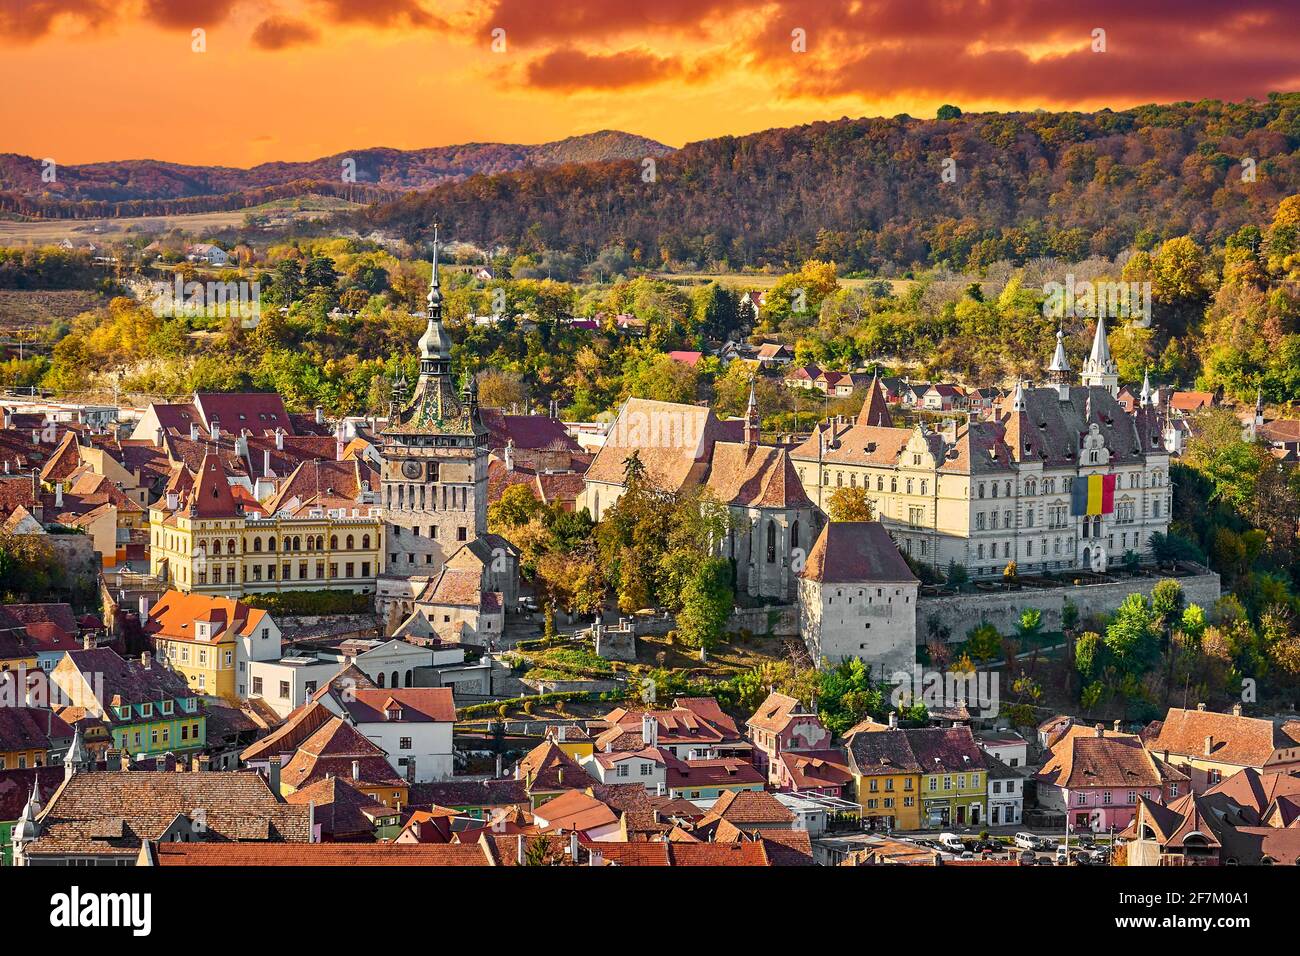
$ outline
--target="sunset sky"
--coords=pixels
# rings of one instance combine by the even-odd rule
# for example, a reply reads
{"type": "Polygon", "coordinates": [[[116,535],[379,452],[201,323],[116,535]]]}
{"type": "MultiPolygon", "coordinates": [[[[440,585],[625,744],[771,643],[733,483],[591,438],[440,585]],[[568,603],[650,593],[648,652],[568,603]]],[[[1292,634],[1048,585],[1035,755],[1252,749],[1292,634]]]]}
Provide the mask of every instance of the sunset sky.
{"type": "Polygon", "coordinates": [[[142,158],[243,167],[270,160],[303,160],[371,145],[411,148],[477,141],[540,142],[609,127],[649,136],[674,146],[693,140],[843,116],[909,114],[928,117],[946,101],[966,110],[1123,107],[1155,101],[1246,98],[1300,88],[1300,23],[1293,0],[1117,0],[1088,4],[1058,0],[516,0],[0,0],[0,151],[54,158],[59,164],[142,158]],[[206,52],[192,51],[194,29],[206,30],[206,52]],[[1093,52],[1095,29],[1104,30],[1105,52],[1093,52]],[[493,31],[504,31],[504,51],[493,50],[493,31]]]}

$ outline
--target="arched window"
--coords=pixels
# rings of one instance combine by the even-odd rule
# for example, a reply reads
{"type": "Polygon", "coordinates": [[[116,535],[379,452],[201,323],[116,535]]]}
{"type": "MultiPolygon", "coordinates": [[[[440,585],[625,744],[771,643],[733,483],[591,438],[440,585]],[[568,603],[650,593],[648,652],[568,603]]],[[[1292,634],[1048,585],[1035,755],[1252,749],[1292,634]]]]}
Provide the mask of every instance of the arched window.
{"type": "Polygon", "coordinates": [[[238,553],[238,549],[234,538],[228,540],[227,545],[227,553],[233,555],[238,553]]]}
{"type": "Polygon", "coordinates": [[[776,528],[774,520],[769,518],[767,524],[766,539],[767,563],[774,563],[776,559],[776,528]]]}
{"type": "Polygon", "coordinates": [[[330,535],[330,550],[338,550],[338,539],[337,535],[330,535]]]}
{"type": "Polygon", "coordinates": [[[401,686],[399,680],[399,671],[393,671],[391,675],[391,688],[398,688],[401,686]]]}
{"type": "Polygon", "coordinates": [[[212,542],[212,553],[215,555],[220,555],[222,552],[222,542],[218,539],[212,542]]]}
{"type": "Polygon", "coordinates": [[[383,672],[379,672],[376,677],[376,682],[378,687],[382,689],[385,685],[385,676],[383,672]]]}
{"type": "Polygon", "coordinates": [[[298,551],[302,550],[301,539],[299,536],[294,536],[292,539],[292,546],[294,551],[298,551]]]}
{"type": "Polygon", "coordinates": [[[408,669],[405,674],[405,687],[411,687],[413,683],[413,670],[408,669]]]}
{"type": "Polygon", "coordinates": [[[260,553],[262,550],[262,540],[258,537],[253,538],[253,547],[252,549],[254,553],[260,553]]]}
{"type": "Polygon", "coordinates": [[[362,538],[362,549],[370,549],[370,537],[367,533],[362,538]]]}
{"type": "Polygon", "coordinates": [[[791,530],[791,548],[798,548],[800,545],[799,535],[800,537],[800,528],[799,521],[795,520],[792,525],[791,530]]]}
{"type": "Polygon", "coordinates": [[[346,549],[350,551],[354,549],[354,536],[350,534],[346,536],[346,549]]]}
{"type": "Polygon", "coordinates": [[[315,537],[311,535],[307,535],[307,551],[310,552],[315,550],[315,537]]]}

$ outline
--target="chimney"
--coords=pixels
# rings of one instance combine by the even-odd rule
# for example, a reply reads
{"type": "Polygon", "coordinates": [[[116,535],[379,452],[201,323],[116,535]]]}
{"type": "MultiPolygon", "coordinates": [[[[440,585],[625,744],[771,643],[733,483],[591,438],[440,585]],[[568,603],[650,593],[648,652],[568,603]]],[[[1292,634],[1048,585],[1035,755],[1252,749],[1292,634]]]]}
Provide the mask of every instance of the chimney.
{"type": "Polygon", "coordinates": [[[1240,702],[1233,704],[1232,711],[1232,715],[1235,717],[1242,717],[1242,706],[1240,702]]]}
{"type": "Polygon", "coordinates": [[[652,714],[647,713],[643,714],[642,725],[642,729],[643,745],[647,747],[655,747],[658,745],[657,736],[657,721],[652,714]]]}
{"type": "Polygon", "coordinates": [[[1113,721],[1113,732],[1117,734],[1121,733],[1121,722],[1118,718],[1113,721]]]}
{"type": "Polygon", "coordinates": [[[278,798],[281,793],[281,756],[277,754],[271,757],[268,762],[267,774],[269,787],[273,794],[278,798]]]}
{"type": "Polygon", "coordinates": [[[322,406],[315,406],[315,424],[323,424],[324,421],[323,410],[322,406]]]}
{"type": "Polygon", "coordinates": [[[141,665],[147,669],[151,667],[151,655],[149,651],[144,651],[141,655],[141,665]]]}
{"type": "Polygon", "coordinates": [[[248,443],[247,439],[248,431],[241,431],[235,442],[235,454],[242,457],[248,456],[248,443]]]}
{"type": "Polygon", "coordinates": [[[61,483],[56,483],[54,491],[55,493],[55,506],[60,509],[63,505],[63,489],[61,483]]]}
{"type": "Polygon", "coordinates": [[[352,774],[352,778],[355,780],[359,780],[360,774],[360,767],[359,760],[354,759],[351,766],[352,774]]]}
{"type": "Polygon", "coordinates": [[[209,772],[211,769],[211,756],[204,754],[199,757],[199,764],[198,768],[200,772],[209,772]]]}
{"type": "Polygon", "coordinates": [[[1199,702],[1197,706],[1197,711],[1206,711],[1206,704],[1203,702],[1199,702]]]}
{"type": "Polygon", "coordinates": [[[1213,735],[1206,735],[1204,742],[1204,755],[1209,756],[1213,752],[1214,739],[1213,735]]]}
{"type": "Polygon", "coordinates": [[[131,764],[131,756],[129,751],[124,749],[120,752],[118,764],[119,768],[124,771],[130,770],[131,764]]]}
{"type": "Polygon", "coordinates": [[[1095,735],[1098,739],[1104,737],[1104,727],[1100,722],[1095,725],[1095,735]]]}
{"type": "Polygon", "coordinates": [[[138,612],[142,622],[148,617],[150,609],[150,597],[146,594],[141,594],[138,599],[138,612]]]}
{"type": "Polygon", "coordinates": [[[502,778],[503,774],[503,757],[499,752],[496,756],[495,767],[495,778],[502,778]]]}
{"type": "Polygon", "coordinates": [[[524,836],[520,833],[517,837],[517,842],[516,863],[521,866],[524,864],[525,854],[524,836]]]}
{"type": "Polygon", "coordinates": [[[564,742],[566,739],[567,725],[560,724],[557,728],[557,736],[556,738],[558,742],[564,742]]]}
{"type": "Polygon", "coordinates": [[[95,649],[95,641],[93,635],[88,633],[83,636],[83,649],[87,650],[91,650],[95,649]]]}
{"type": "Polygon", "coordinates": [[[263,475],[266,477],[270,477],[272,473],[271,466],[270,449],[263,449],[263,475]]]}
{"type": "Polygon", "coordinates": [[[278,451],[283,449],[284,445],[283,444],[284,432],[278,426],[275,432],[275,444],[278,451]]]}
{"type": "Polygon", "coordinates": [[[179,497],[177,491],[168,491],[166,495],[166,509],[170,511],[176,511],[179,505],[179,497]]]}
{"type": "Polygon", "coordinates": [[[155,446],[160,448],[163,446],[164,436],[164,430],[160,425],[155,431],[155,446]]]}
{"type": "Polygon", "coordinates": [[[576,865],[578,857],[578,849],[579,843],[578,832],[575,830],[570,833],[569,848],[569,855],[572,862],[576,865]]]}
{"type": "Polygon", "coordinates": [[[890,729],[897,729],[898,725],[898,719],[897,712],[891,711],[888,717],[888,725],[890,729]]]}

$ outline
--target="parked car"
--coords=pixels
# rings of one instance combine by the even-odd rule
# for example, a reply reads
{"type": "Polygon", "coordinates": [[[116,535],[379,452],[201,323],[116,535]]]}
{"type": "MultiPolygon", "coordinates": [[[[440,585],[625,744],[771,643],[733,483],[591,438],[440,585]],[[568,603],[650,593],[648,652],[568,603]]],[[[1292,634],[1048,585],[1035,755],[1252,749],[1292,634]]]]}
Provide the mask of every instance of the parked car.
{"type": "Polygon", "coordinates": [[[1069,851],[1066,846],[1064,844],[1056,846],[1055,861],[1058,865],[1063,865],[1069,863],[1069,851]]]}
{"type": "Polygon", "coordinates": [[[940,835],[938,841],[941,848],[950,852],[959,853],[966,851],[966,846],[955,834],[946,832],[940,835]]]}
{"type": "Polygon", "coordinates": [[[1037,861],[1037,857],[1034,851],[1030,849],[1021,849],[1017,857],[1018,860],[1021,865],[1035,865],[1037,861]]]}
{"type": "Polygon", "coordinates": [[[1042,838],[1037,835],[1027,832],[1020,832],[1014,835],[1014,845],[1025,850],[1039,850],[1042,846],[1042,838]]]}

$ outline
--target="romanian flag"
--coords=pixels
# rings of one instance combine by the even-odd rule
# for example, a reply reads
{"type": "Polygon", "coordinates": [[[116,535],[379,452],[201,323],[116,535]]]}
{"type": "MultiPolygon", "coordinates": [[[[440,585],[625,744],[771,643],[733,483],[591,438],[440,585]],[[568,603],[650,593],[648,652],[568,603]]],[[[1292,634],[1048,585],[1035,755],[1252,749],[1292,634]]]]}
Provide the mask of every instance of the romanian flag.
{"type": "Polygon", "coordinates": [[[1092,475],[1075,480],[1072,490],[1072,516],[1093,516],[1114,513],[1114,494],[1116,483],[1116,474],[1092,475]]]}

